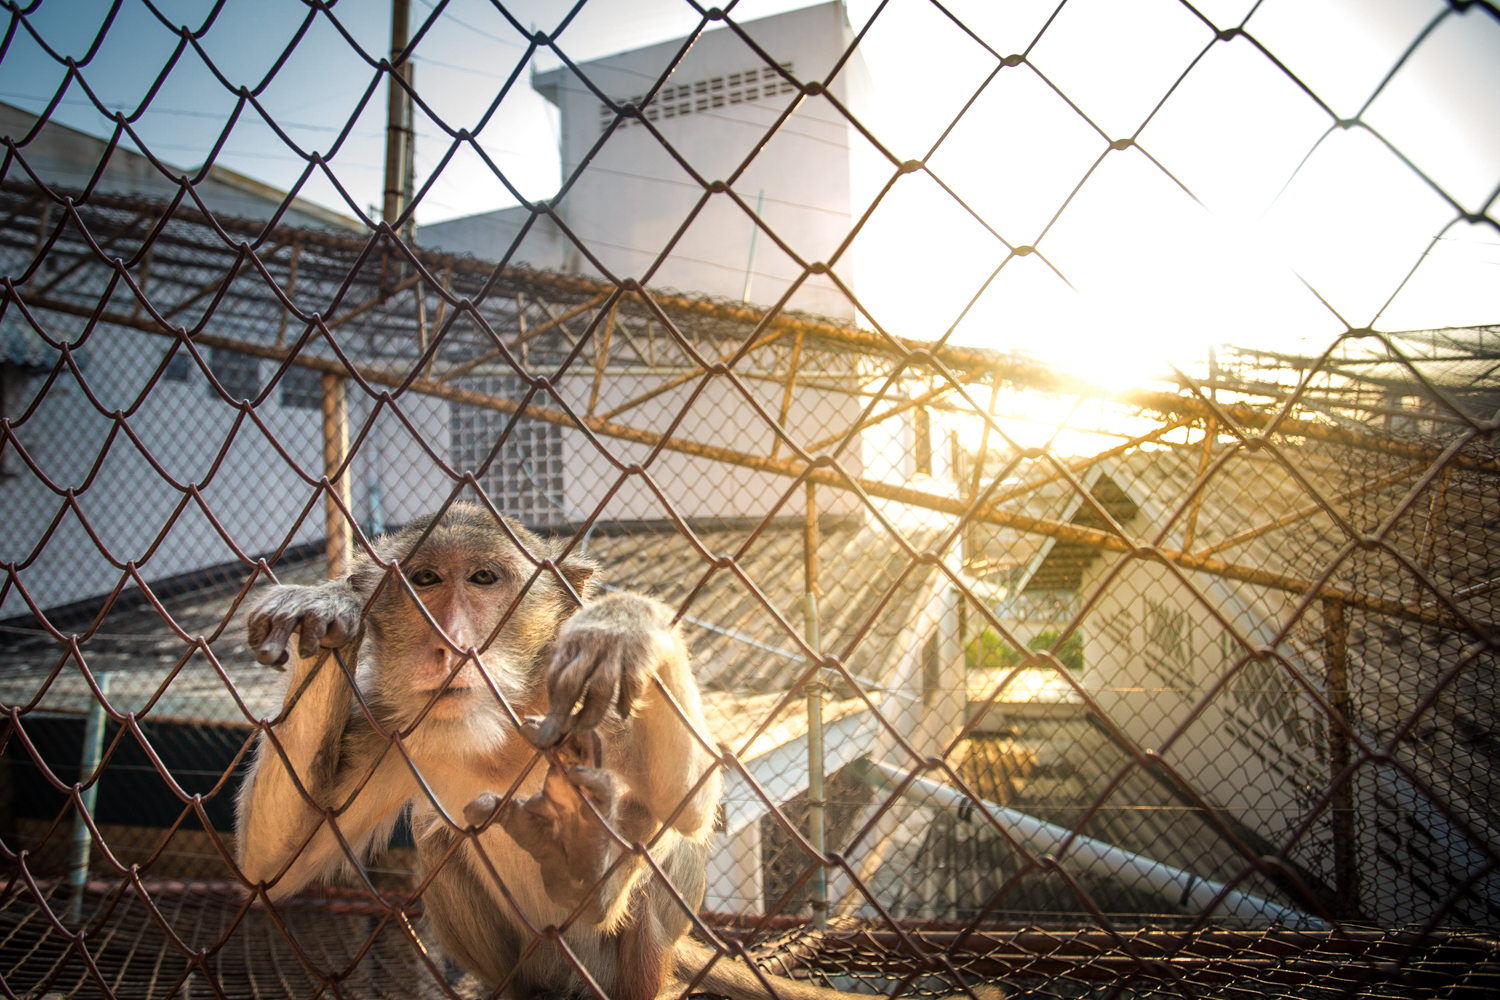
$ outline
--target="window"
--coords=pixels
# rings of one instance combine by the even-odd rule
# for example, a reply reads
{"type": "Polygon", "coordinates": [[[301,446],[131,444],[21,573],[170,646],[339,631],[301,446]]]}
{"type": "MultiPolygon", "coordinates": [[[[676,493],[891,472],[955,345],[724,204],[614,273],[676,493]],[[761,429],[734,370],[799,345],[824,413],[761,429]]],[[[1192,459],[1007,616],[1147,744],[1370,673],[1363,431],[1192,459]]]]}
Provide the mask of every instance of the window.
{"type": "Polygon", "coordinates": [[[185,382],[189,380],[190,372],[190,358],[182,349],[169,359],[163,372],[163,378],[168,381],[185,382]]]}
{"type": "Polygon", "coordinates": [[[320,410],[322,390],[321,383],[321,373],[315,370],[301,367],[292,367],[283,375],[279,386],[280,390],[279,401],[283,408],[320,410]]]}
{"type": "MultiPolygon", "coordinates": [[[[564,508],[562,429],[555,425],[523,419],[515,423],[489,466],[480,473],[480,468],[511,421],[511,415],[493,410],[453,403],[450,412],[452,464],[461,472],[475,471],[478,482],[496,509],[530,527],[564,526],[569,521],[564,508]]],[[[525,384],[512,375],[461,380],[465,388],[501,398],[518,400],[525,397],[525,384]]]]}
{"type": "Polygon", "coordinates": [[[922,699],[924,706],[931,707],[940,691],[942,676],[942,647],[940,629],[935,629],[923,647],[921,657],[922,699]]]}
{"type": "Polygon", "coordinates": [[[914,443],[913,447],[914,463],[914,473],[919,474],[931,475],[933,457],[931,423],[930,414],[926,407],[918,406],[913,411],[913,423],[914,443]]]}
{"type": "MultiPolygon", "coordinates": [[[[683,117],[734,104],[796,92],[797,86],[782,76],[776,67],[765,66],[734,73],[661,87],[655,98],[643,108],[643,117],[650,121],[683,117]]],[[[614,122],[615,114],[608,105],[599,104],[599,123],[601,133],[607,131],[614,122]]],[[[628,98],[616,98],[616,104],[629,103],[641,107],[645,95],[635,95],[628,98]]],[[[622,121],[620,127],[640,126],[640,118],[622,121]]],[[[792,72],[793,62],[786,62],[779,65],[789,76],[792,72]]]]}
{"type": "MultiPolygon", "coordinates": [[[[260,392],[259,371],[259,360],[252,356],[229,350],[214,348],[210,354],[209,368],[213,375],[232,400],[248,400],[254,398],[260,392]]],[[[209,394],[216,395],[211,385],[209,394]]]]}

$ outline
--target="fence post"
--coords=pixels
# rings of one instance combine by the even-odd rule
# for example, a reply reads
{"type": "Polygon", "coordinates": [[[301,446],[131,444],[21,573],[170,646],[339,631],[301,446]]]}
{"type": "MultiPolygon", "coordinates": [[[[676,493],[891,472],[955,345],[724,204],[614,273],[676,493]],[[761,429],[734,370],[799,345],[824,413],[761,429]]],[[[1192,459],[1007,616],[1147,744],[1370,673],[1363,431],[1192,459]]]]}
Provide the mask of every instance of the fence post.
{"type": "MultiPolygon", "coordinates": [[[[397,74],[409,85],[413,80],[413,65],[409,59],[398,67],[395,63],[409,42],[409,0],[392,0],[391,52],[392,78],[389,82],[386,158],[382,213],[384,221],[393,226],[400,215],[407,207],[412,194],[414,139],[412,103],[409,95],[396,81],[397,74]]],[[[400,233],[408,240],[413,237],[414,222],[409,218],[400,233]]]]}
{"type": "MultiPolygon", "coordinates": [[[[1353,725],[1347,673],[1347,622],[1344,602],[1327,598],[1323,602],[1325,683],[1330,710],[1328,736],[1330,777],[1334,777],[1344,772],[1351,760],[1350,742],[1343,725],[1353,725]]],[[[1354,817],[1354,786],[1352,777],[1333,792],[1331,814],[1338,916],[1344,920],[1356,917],[1359,910],[1358,873],[1354,817]]]]}
{"type": "MultiPolygon", "coordinates": [[[[99,784],[97,780],[80,792],[83,810],[76,817],[72,834],[71,851],[68,880],[71,892],[68,914],[68,921],[75,924],[81,920],[83,899],[90,859],[91,835],[83,813],[94,815],[99,784]]],[[[88,781],[99,768],[107,722],[107,715],[102,698],[91,705],[86,720],[79,772],[80,784],[88,781]]],[[[97,683],[101,696],[108,696],[112,674],[107,672],[97,675],[97,683]]]]}
{"type": "Polygon", "coordinates": [[[325,501],[327,571],[329,579],[341,579],[348,571],[348,557],[352,542],[351,524],[343,512],[352,505],[348,471],[342,469],[348,450],[348,426],[345,377],[332,373],[323,373],[321,381],[321,396],[324,458],[324,474],[330,485],[325,501]]]}
{"type": "MultiPolygon", "coordinates": [[[[808,729],[808,767],[809,841],[820,856],[825,852],[824,762],[821,667],[809,676],[806,692],[806,706],[808,729]]],[[[806,517],[804,531],[804,613],[806,641],[815,654],[820,654],[820,643],[817,595],[819,527],[817,517],[815,485],[810,481],[806,485],[806,517]]],[[[825,930],[828,905],[826,870],[820,864],[811,881],[811,907],[813,921],[818,930],[825,930]]]]}

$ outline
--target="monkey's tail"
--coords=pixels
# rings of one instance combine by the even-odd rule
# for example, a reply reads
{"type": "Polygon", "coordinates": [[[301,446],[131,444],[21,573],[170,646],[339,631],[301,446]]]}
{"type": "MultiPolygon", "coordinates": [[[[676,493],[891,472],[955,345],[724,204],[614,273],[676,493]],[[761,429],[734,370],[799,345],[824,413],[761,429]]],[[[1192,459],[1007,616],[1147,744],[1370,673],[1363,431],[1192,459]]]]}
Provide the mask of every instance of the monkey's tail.
{"type": "MultiPolygon", "coordinates": [[[[693,988],[695,993],[708,993],[729,997],[733,1000],[844,1000],[857,997],[861,1000],[870,1000],[866,995],[848,993],[793,979],[766,974],[765,982],[745,965],[730,958],[719,958],[693,988]],[[766,989],[766,982],[770,983],[774,996],[766,989]]],[[[680,983],[676,991],[680,994],[682,986],[692,982],[701,970],[715,957],[715,953],[704,945],[685,937],[676,946],[675,971],[680,983]]],[[[1006,993],[995,985],[971,985],[974,996],[981,1000],[1005,1000],[1006,993]]],[[[968,994],[961,992],[952,995],[951,1000],[967,1000],[968,994]]]]}

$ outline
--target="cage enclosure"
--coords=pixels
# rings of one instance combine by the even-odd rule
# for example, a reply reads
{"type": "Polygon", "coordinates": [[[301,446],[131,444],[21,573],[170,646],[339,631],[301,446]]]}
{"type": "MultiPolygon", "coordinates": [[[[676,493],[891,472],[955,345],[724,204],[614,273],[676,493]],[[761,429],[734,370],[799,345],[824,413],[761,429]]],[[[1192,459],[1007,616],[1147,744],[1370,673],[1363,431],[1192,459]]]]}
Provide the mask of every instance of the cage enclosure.
{"type": "MultiPolygon", "coordinates": [[[[604,57],[586,4],[529,30],[504,6],[397,3],[375,21],[340,4],[290,5],[268,62],[252,74],[230,55],[245,13],[115,5],[68,26],[42,6],[10,8],[0,79],[46,67],[57,97],[31,109],[0,103],[0,569],[0,856],[0,984],[8,997],[528,996],[529,972],[484,977],[435,928],[455,898],[433,887],[460,877],[502,917],[528,960],[567,969],[550,995],[611,995],[577,942],[589,916],[548,917],[483,851],[508,833],[445,799],[446,765],[419,752],[427,715],[384,727],[368,649],[325,648],[289,673],[257,663],[246,616],[268,587],[348,580],[356,570],[417,598],[416,555],[387,541],[431,513],[465,511],[521,545],[512,603],[483,642],[457,643],[427,618],[408,626],[463,665],[510,671],[511,620],[533,590],[588,603],[635,592],[662,602],[687,650],[702,712],[646,685],[710,763],[687,784],[720,786],[697,871],[675,880],[662,860],[673,819],[661,814],[638,843],[583,806],[612,852],[592,891],[622,871],[675,908],[690,938],[772,997],[803,983],[886,995],[1133,996],[1486,996],[1500,990],[1495,633],[1500,512],[1500,326],[1387,329],[1305,278],[1324,336],[1222,344],[1126,380],[985,336],[969,313],[1000,324],[1020,268],[1047,267],[1052,224],[1090,211],[1094,171],[1127,156],[1188,193],[1146,125],[1233,55],[1310,109],[1309,164],[1331,135],[1362,131],[1441,205],[1442,221],[1383,291],[1386,305],[1427,279],[1445,233],[1493,235],[1498,162],[1474,197],[1363,117],[1451,29],[1500,36],[1500,14],[1482,2],[1427,11],[1348,115],[1297,70],[1314,44],[1256,6],[1232,16],[1174,7],[1191,45],[1129,130],[1109,134],[1048,70],[1110,29],[1101,9],[1043,11],[1021,36],[975,12],[916,4],[983,73],[922,106],[942,120],[925,150],[885,143],[864,51],[900,13],[829,4],[757,18],[684,6],[691,33],[604,57]],[[1029,231],[943,148],[967,127],[1018,128],[994,92],[1024,77],[1090,152],[1029,231]],[[947,311],[959,265],[918,241],[886,248],[932,315],[916,329],[889,322],[851,262],[863,236],[917,183],[983,230],[994,259],[947,311]],[[345,684],[341,710],[412,789],[374,807],[375,777],[333,801],[287,750],[308,676],[345,684]],[[526,199],[480,134],[527,86],[550,105],[563,181],[555,196],[526,199]],[[189,61],[225,106],[193,171],[144,122],[189,61]],[[235,825],[262,774],[282,767],[295,794],[280,804],[297,842],[268,877],[249,877],[235,825]],[[276,82],[326,60],[358,98],[315,143],[276,82]],[[520,205],[416,227],[425,198],[465,162],[520,205]],[[425,75],[454,33],[492,65],[472,117],[425,75]],[[216,161],[243,116],[298,170],[282,190],[216,161]],[[378,212],[344,170],[364,128],[385,153],[378,212]],[[294,892],[297,857],[326,840],[328,855],[294,892]],[[91,131],[64,122],[70,101],[106,124],[91,131]],[[566,586],[568,559],[597,566],[587,585],[566,586]]],[[[491,678],[477,690],[514,747],[524,738],[521,703],[491,678]]],[[[501,799],[521,804],[557,761],[526,738],[524,773],[501,799]]],[[[674,996],[719,981],[680,974],[674,996]]],[[[628,704],[607,732],[632,732],[628,704]]]]}

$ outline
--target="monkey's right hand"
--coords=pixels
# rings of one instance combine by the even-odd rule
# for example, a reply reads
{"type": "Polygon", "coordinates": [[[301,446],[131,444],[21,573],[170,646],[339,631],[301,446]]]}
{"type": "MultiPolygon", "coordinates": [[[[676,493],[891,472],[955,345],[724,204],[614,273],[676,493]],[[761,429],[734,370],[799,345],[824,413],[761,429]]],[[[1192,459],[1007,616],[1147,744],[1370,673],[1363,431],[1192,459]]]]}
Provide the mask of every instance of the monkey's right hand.
{"type": "Polygon", "coordinates": [[[493,816],[510,837],[539,864],[545,890],[552,901],[570,912],[586,902],[582,919],[596,923],[605,918],[600,885],[610,865],[613,843],[609,832],[599,821],[615,825],[624,788],[611,771],[599,769],[603,749],[597,734],[591,732],[585,737],[575,734],[562,741],[553,757],[540,792],[522,802],[485,791],[465,807],[464,818],[472,826],[481,827],[493,816]]]}
{"type": "Polygon", "coordinates": [[[319,647],[337,648],[346,644],[359,628],[361,605],[343,584],[325,584],[318,586],[278,585],[261,595],[247,613],[247,637],[259,663],[279,667],[289,660],[288,641],[294,630],[299,632],[298,653],[304,660],[315,656],[319,647]]]}
{"type": "Polygon", "coordinates": [[[628,719],[647,688],[663,642],[670,641],[670,612],[656,600],[633,594],[616,594],[585,606],[561,626],[546,679],[550,708],[537,733],[535,743],[544,749],[558,745],[568,734],[591,731],[612,714],[619,719],[628,719]]]}

